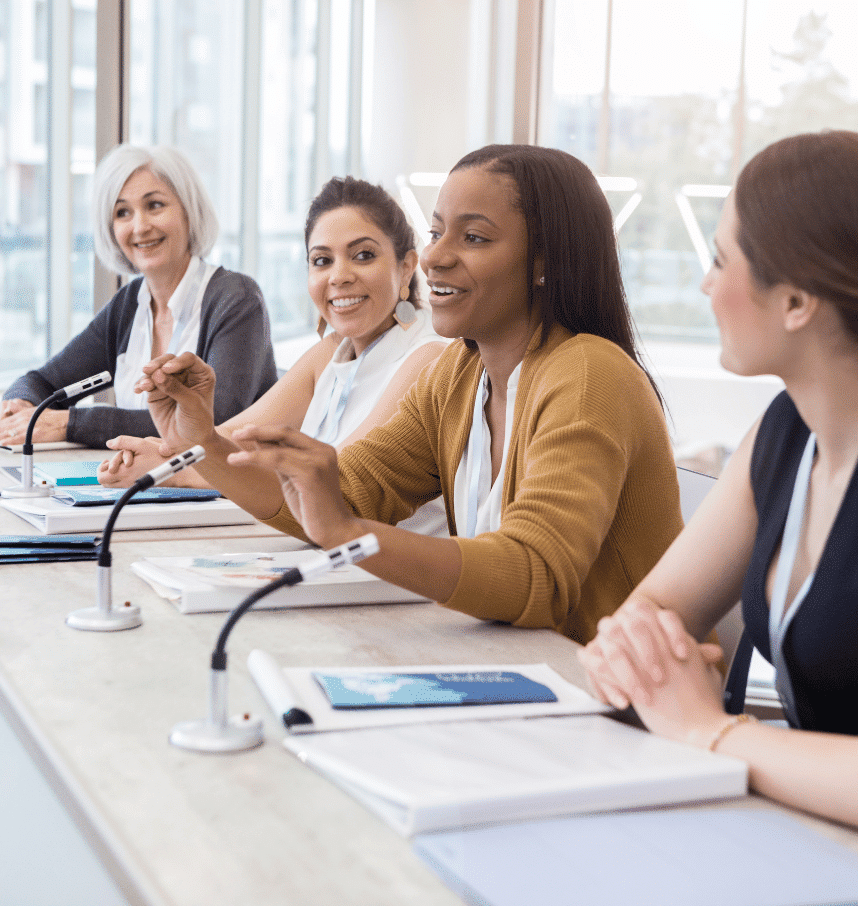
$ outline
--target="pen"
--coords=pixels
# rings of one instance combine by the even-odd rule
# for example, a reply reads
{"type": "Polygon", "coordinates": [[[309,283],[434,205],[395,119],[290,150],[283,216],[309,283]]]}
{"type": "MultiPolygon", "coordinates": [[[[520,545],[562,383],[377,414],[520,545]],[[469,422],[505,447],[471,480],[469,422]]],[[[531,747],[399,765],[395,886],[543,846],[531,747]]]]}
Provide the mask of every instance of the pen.
{"type": "Polygon", "coordinates": [[[297,725],[306,725],[314,723],[311,716],[304,710],[296,705],[294,696],[284,677],[283,672],[274,659],[267,653],[259,649],[253,649],[248,656],[248,668],[264,699],[272,710],[282,721],[287,730],[297,725]]]}

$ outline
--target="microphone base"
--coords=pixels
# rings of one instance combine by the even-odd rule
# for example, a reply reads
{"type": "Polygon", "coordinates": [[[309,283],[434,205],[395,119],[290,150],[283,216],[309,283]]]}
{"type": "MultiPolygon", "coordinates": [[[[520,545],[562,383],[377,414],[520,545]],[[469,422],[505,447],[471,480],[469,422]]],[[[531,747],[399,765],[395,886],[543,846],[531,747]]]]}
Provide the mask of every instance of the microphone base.
{"type": "Polygon", "coordinates": [[[217,725],[205,719],[177,724],[170,733],[169,742],[175,746],[194,751],[210,753],[224,753],[248,750],[261,745],[264,740],[262,719],[240,716],[235,716],[224,725],[217,725]]]}
{"type": "Polygon", "coordinates": [[[98,607],[84,608],[71,613],[66,617],[66,622],[70,627],[78,630],[107,632],[131,629],[142,626],[142,620],[140,608],[136,606],[128,606],[117,610],[113,609],[106,611],[98,607]]]}
{"type": "Polygon", "coordinates": [[[14,487],[4,488],[0,491],[0,495],[5,498],[33,498],[48,497],[53,494],[54,489],[47,485],[34,485],[28,488],[19,485],[14,487]]]}

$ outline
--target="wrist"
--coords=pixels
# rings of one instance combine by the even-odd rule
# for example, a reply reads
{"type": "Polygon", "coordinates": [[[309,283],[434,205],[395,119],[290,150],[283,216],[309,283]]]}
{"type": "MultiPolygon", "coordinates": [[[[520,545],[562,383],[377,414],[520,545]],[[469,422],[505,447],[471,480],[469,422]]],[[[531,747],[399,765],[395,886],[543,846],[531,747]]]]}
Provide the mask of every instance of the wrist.
{"type": "Polygon", "coordinates": [[[737,715],[728,715],[724,713],[719,720],[708,724],[704,727],[697,727],[689,733],[688,741],[694,745],[712,752],[717,752],[725,739],[738,727],[744,724],[755,723],[757,719],[750,714],[744,713],[737,715]]]}

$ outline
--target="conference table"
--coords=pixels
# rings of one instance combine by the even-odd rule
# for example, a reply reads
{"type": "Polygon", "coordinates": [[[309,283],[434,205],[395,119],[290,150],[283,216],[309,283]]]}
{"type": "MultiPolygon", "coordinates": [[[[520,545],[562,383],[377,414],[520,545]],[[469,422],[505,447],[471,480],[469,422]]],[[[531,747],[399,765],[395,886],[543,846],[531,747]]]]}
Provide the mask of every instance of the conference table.
{"type": "MultiPolygon", "coordinates": [[[[172,747],[166,739],[174,724],[206,715],[209,657],[225,614],[183,615],[129,570],[140,557],[282,550],[284,536],[258,525],[115,532],[112,540],[114,605],[128,600],[142,608],[143,626],[117,633],[79,632],[64,624],[69,611],[96,603],[96,563],[4,564],[2,631],[0,635],[0,711],[122,896],[117,902],[162,906],[332,904],[445,906],[461,902],[414,854],[408,842],[346,794],[282,749],[283,726],[267,708],[247,671],[247,654],[254,648],[266,649],[282,666],[367,666],[450,663],[461,664],[547,663],[563,677],[580,685],[583,680],[573,643],[550,630],[523,630],[471,618],[431,603],[373,605],[250,612],[234,629],[228,642],[230,713],[248,712],[264,717],[266,742],[259,748],[231,755],[205,755],[172,747]]],[[[802,820],[858,852],[858,833],[801,815],[802,820]]],[[[0,508],[0,534],[31,534],[28,524],[0,508]]],[[[746,801],[761,809],[781,809],[754,795],[746,801]]],[[[19,457],[0,452],[0,465],[17,464],[19,457]]],[[[93,451],[74,451],[73,458],[98,458],[93,451]]],[[[69,451],[41,454],[47,458],[70,458],[69,451]]]]}

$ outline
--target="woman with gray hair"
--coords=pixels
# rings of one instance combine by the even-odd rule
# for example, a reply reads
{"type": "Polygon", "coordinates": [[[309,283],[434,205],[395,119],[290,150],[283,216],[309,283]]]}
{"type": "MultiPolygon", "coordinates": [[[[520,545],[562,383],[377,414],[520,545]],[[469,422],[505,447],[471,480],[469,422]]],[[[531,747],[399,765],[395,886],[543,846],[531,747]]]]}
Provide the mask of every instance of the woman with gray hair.
{"type": "Polygon", "coordinates": [[[95,251],[103,265],[116,273],[142,275],[123,286],[83,331],[42,367],[23,375],[6,391],[0,411],[0,443],[22,443],[33,407],[63,386],[107,369],[113,376],[117,407],[75,407],[73,399],[43,413],[34,431],[35,442],[66,440],[103,448],[107,440],[120,434],[148,436],[156,433],[143,396],[134,393],[133,386],[146,362],[163,352],[194,352],[218,374],[215,407],[218,420],[226,420],[251,405],[277,380],[266,307],[258,285],[248,277],[204,262],[218,235],[218,221],[206,191],[188,160],[176,149],[164,146],[144,148],[121,144],[106,155],[96,169],[93,202],[95,251]]]}

